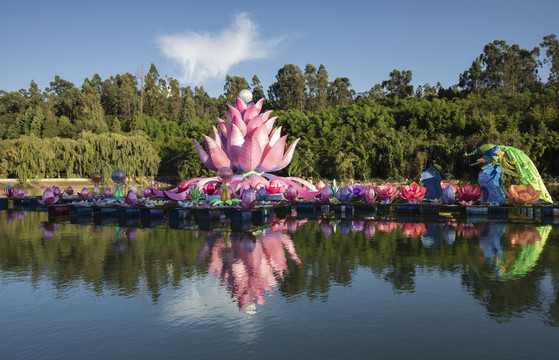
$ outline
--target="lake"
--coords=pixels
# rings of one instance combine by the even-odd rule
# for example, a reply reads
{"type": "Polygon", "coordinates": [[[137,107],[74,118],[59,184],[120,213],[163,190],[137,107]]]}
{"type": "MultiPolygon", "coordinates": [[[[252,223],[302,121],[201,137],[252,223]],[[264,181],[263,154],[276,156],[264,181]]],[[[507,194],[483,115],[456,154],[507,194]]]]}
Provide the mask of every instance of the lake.
{"type": "Polygon", "coordinates": [[[89,359],[262,358],[269,359],[304,358],[331,359],[348,358],[435,359],[509,358],[553,359],[559,351],[559,227],[534,222],[472,221],[449,218],[431,222],[399,221],[386,217],[351,220],[328,216],[316,220],[293,217],[277,219],[243,232],[234,232],[225,224],[213,224],[213,228],[202,227],[190,220],[177,223],[131,221],[125,224],[110,220],[97,222],[68,219],[50,223],[46,212],[15,209],[0,211],[0,359],[89,359]]]}

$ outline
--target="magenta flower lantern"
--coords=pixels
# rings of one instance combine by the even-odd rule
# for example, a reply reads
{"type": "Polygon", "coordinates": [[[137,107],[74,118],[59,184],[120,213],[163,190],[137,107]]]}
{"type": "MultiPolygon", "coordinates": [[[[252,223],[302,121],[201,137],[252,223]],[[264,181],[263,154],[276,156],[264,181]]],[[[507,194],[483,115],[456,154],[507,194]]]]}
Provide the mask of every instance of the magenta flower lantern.
{"type": "Polygon", "coordinates": [[[13,193],[13,197],[15,197],[17,199],[23,199],[28,193],[29,192],[24,192],[23,189],[19,188],[14,192],[13,193]]]}
{"type": "Polygon", "coordinates": [[[285,192],[284,195],[285,198],[292,201],[296,199],[298,195],[298,191],[297,190],[294,186],[290,185],[285,192]]]}
{"type": "Polygon", "coordinates": [[[371,186],[367,186],[364,191],[363,196],[364,200],[369,203],[371,203],[375,201],[377,197],[377,195],[375,191],[371,186]]]}
{"type": "Polygon", "coordinates": [[[249,189],[244,190],[241,196],[241,206],[245,209],[253,209],[256,204],[256,194],[254,190],[249,188],[249,189]]]}
{"type": "Polygon", "coordinates": [[[37,199],[37,200],[40,204],[45,205],[47,206],[52,205],[58,201],[59,197],[59,195],[54,195],[53,189],[54,188],[50,187],[46,189],[45,189],[42,195],[42,199],[37,199]]]}
{"type": "Polygon", "coordinates": [[[390,201],[400,193],[396,186],[389,183],[386,183],[386,184],[375,187],[375,191],[378,196],[379,197],[385,201],[390,201]]]}
{"type": "Polygon", "coordinates": [[[85,201],[86,200],[88,199],[89,195],[89,193],[87,189],[85,188],[84,187],[80,193],[78,193],[78,194],[81,199],[85,201]]]}
{"type": "Polygon", "coordinates": [[[70,186],[69,185],[65,191],[67,195],[72,195],[74,192],[73,188],[70,186]]]}
{"type": "Polygon", "coordinates": [[[323,202],[329,202],[330,198],[332,198],[332,193],[333,195],[332,189],[328,186],[327,186],[323,188],[319,195],[320,200],[323,202]]]}

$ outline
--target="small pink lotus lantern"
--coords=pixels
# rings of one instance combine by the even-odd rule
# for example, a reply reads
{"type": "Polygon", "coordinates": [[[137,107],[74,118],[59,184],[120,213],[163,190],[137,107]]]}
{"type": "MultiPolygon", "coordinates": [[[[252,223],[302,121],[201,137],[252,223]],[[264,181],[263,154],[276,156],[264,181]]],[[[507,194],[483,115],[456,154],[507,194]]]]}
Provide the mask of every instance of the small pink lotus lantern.
{"type": "Polygon", "coordinates": [[[282,185],[278,182],[273,179],[269,181],[269,186],[265,186],[266,191],[270,194],[277,194],[282,192],[282,185]]]}
{"type": "Polygon", "coordinates": [[[72,195],[74,192],[73,188],[70,186],[69,185],[65,191],[67,195],[72,195]]]}
{"type": "Polygon", "coordinates": [[[107,198],[112,198],[113,196],[112,192],[110,188],[106,188],[104,192],[104,197],[107,198]]]}
{"type": "Polygon", "coordinates": [[[329,202],[332,197],[333,193],[332,189],[328,186],[327,186],[323,188],[319,195],[320,200],[323,202],[329,202]]]}
{"type": "Polygon", "coordinates": [[[15,197],[17,199],[23,199],[28,193],[29,192],[24,192],[23,189],[19,188],[14,192],[13,193],[13,197],[15,197]]]}
{"type": "Polygon", "coordinates": [[[78,194],[81,199],[85,201],[86,200],[87,200],[89,196],[89,192],[88,192],[87,188],[83,188],[81,192],[79,193],[78,194]]]}
{"type": "Polygon", "coordinates": [[[144,201],[139,201],[135,192],[131,190],[129,190],[126,197],[125,196],[124,201],[126,204],[134,206],[144,201]]]}
{"type": "Polygon", "coordinates": [[[376,194],[382,199],[386,202],[391,202],[393,198],[395,198],[400,192],[395,185],[393,185],[389,183],[385,183],[384,185],[377,186],[375,189],[376,194]]]}
{"type": "Polygon", "coordinates": [[[324,182],[321,180],[320,179],[316,186],[317,190],[321,190],[326,186],[324,182]]]}
{"type": "Polygon", "coordinates": [[[52,205],[58,201],[59,197],[59,195],[54,195],[53,189],[54,188],[50,187],[46,189],[45,189],[42,196],[42,199],[37,199],[37,200],[40,204],[45,205],[47,206],[52,205]]]}
{"type": "Polygon", "coordinates": [[[457,189],[456,196],[459,201],[464,205],[471,205],[475,201],[479,200],[482,194],[480,186],[478,185],[465,184],[461,187],[457,189]]]}
{"type": "Polygon", "coordinates": [[[56,196],[61,196],[62,194],[61,190],[56,186],[52,186],[54,187],[51,187],[53,191],[53,194],[56,196]]]}
{"type": "Polygon", "coordinates": [[[155,194],[152,187],[151,186],[147,186],[141,193],[143,197],[149,198],[155,196],[155,194]]]}
{"type": "Polygon", "coordinates": [[[420,186],[416,183],[414,182],[410,185],[406,185],[402,186],[402,192],[400,196],[404,199],[405,199],[412,203],[415,203],[424,198],[426,191],[426,187],[420,186]]]}
{"type": "Polygon", "coordinates": [[[254,190],[249,188],[249,189],[244,190],[241,196],[241,206],[245,209],[253,209],[256,204],[256,194],[254,190]]]}
{"type": "Polygon", "coordinates": [[[377,197],[377,195],[375,191],[371,186],[367,186],[364,191],[363,197],[364,199],[367,203],[371,203],[375,201],[377,197]]]}
{"type": "Polygon", "coordinates": [[[292,201],[296,199],[298,195],[298,191],[297,190],[294,186],[290,185],[287,189],[284,194],[285,198],[292,201]]]}

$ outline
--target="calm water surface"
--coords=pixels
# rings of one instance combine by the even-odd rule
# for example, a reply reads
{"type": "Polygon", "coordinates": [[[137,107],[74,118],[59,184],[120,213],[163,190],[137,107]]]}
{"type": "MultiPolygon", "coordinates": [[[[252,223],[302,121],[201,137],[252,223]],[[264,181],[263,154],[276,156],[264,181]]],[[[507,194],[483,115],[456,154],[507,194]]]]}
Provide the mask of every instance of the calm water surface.
{"type": "Polygon", "coordinates": [[[275,359],[298,358],[421,358],[430,359],[513,358],[556,359],[559,343],[559,229],[548,225],[448,221],[444,223],[393,222],[382,219],[355,221],[337,219],[309,220],[292,218],[285,220],[272,219],[271,224],[242,233],[201,229],[194,223],[149,225],[138,221],[123,225],[105,219],[98,224],[69,221],[49,223],[45,211],[0,210],[0,359],[78,359],[257,358],[275,359]]]}

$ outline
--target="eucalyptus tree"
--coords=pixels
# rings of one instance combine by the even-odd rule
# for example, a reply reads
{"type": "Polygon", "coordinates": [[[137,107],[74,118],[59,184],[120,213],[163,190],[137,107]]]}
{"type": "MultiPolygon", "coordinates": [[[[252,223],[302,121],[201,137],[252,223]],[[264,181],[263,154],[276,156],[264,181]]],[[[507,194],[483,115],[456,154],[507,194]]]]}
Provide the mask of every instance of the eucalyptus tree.
{"type": "Polygon", "coordinates": [[[353,96],[355,95],[355,90],[350,89],[351,85],[350,80],[346,77],[338,77],[333,81],[331,82],[328,91],[328,99],[331,105],[347,106],[351,104],[353,100],[353,96]]]}
{"type": "Polygon", "coordinates": [[[306,64],[304,75],[305,79],[305,83],[307,98],[307,104],[306,109],[314,114],[317,110],[317,95],[318,91],[317,71],[316,67],[311,64],[306,64]]]}
{"type": "Polygon", "coordinates": [[[382,82],[382,88],[386,89],[387,93],[391,96],[398,96],[398,98],[403,99],[407,98],[413,95],[413,86],[410,84],[412,80],[412,70],[404,70],[400,71],[395,68],[389,75],[391,78],[382,82]]]}
{"type": "Polygon", "coordinates": [[[239,95],[242,90],[249,89],[249,85],[247,81],[244,77],[238,76],[234,76],[226,75],[225,79],[224,92],[225,99],[228,104],[234,104],[236,99],[239,95]]]}
{"type": "Polygon", "coordinates": [[[281,109],[285,110],[292,109],[304,111],[305,107],[305,79],[302,71],[299,66],[291,64],[287,64],[277,71],[276,80],[269,88],[268,93],[269,98],[276,109],[281,109]]]}
{"type": "Polygon", "coordinates": [[[548,80],[548,85],[559,85],[559,42],[556,38],[556,34],[551,34],[544,37],[543,42],[539,44],[542,48],[546,49],[546,57],[543,62],[550,65],[550,70],[548,80]]]}
{"type": "Polygon", "coordinates": [[[488,91],[510,93],[521,92],[527,90],[533,91],[538,89],[540,83],[538,75],[538,69],[542,63],[539,60],[539,48],[535,47],[531,50],[522,49],[516,44],[510,46],[503,40],[496,40],[484,46],[483,53],[475,59],[470,68],[460,75],[459,86],[467,93],[484,93],[488,91]]]}
{"type": "Polygon", "coordinates": [[[251,82],[251,86],[253,97],[254,100],[258,100],[264,98],[265,98],[264,90],[259,78],[255,74],[252,78],[251,82]]]}
{"type": "Polygon", "coordinates": [[[155,65],[152,63],[145,77],[145,83],[144,88],[146,101],[144,105],[144,113],[149,116],[154,116],[158,118],[166,117],[167,113],[167,98],[169,94],[169,89],[165,80],[166,79],[161,78],[155,65]]]}

